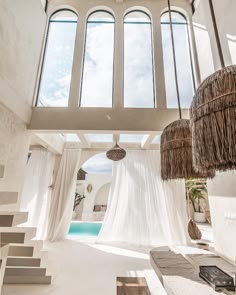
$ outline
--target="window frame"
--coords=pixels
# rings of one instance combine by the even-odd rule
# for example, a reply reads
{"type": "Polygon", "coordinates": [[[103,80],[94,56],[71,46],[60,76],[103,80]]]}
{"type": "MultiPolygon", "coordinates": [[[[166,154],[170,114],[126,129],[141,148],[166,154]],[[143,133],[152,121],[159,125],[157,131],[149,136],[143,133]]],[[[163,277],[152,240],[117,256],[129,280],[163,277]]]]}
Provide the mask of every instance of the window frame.
{"type": "MultiPolygon", "coordinates": [[[[114,107],[114,89],[115,69],[115,45],[116,39],[115,41],[116,25],[116,19],[113,13],[108,10],[104,9],[97,9],[89,13],[86,19],[86,25],[84,42],[83,49],[83,57],[81,71],[81,76],[80,87],[79,96],[78,107],[84,109],[89,108],[110,109],[114,107]],[[113,54],[112,81],[112,101],[111,107],[98,107],[94,106],[94,107],[81,106],[82,96],[82,92],[84,76],[85,55],[86,51],[87,37],[89,18],[94,14],[98,12],[104,12],[112,16],[112,17],[114,21],[114,33],[113,50],[113,54]]],[[[98,22],[93,22],[96,23],[100,23],[98,22]]],[[[109,23],[113,23],[111,22],[106,22],[109,23]]]]}
{"type": "MultiPolygon", "coordinates": [[[[38,106],[39,96],[40,89],[42,81],[43,72],[44,68],[45,60],[47,49],[48,42],[50,29],[50,23],[54,21],[50,19],[54,18],[52,17],[58,13],[66,11],[69,12],[73,13],[77,18],[77,21],[74,23],[77,23],[76,30],[77,32],[78,26],[78,13],[72,9],[68,8],[61,8],[57,10],[56,10],[48,17],[46,31],[42,52],[42,55],[40,63],[39,71],[36,94],[35,97],[36,97],[34,105],[34,107],[41,108],[52,107],[48,106],[38,106]]],[[[71,73],[72,76],[74,60],[75,49],[76,49],[74,45],[73,59],[71,73]]],[[[69,107],[69,102],[71,87],[71,81],[70,83],[70,87],[68,101],[68,106],[65,107],[69,107]]],[[[74,41],[76,44],[76,37],[75,35],[75,41],[74,41]]]]}
{"type": "MultiPolygon", "coordinates": [[[[184,13],[179,11],[175,9],[171,9],[171,13],[175,13],[179,14],[183,18],[185,22],[183,23],[172,22],[172,24],[177,25],[184,25],[186,26],[187,36],[187,42],[189,54],[190,64],[191,74],[192,78],[193,94],[193,96],[196,91],[196,79],[194,63],[192,44],[191,40],[191,35],[189,26],[190,26],[188,19],[184,13]]],[[[162,27],[163,23],[165,25],[170,25],[170,21],[168,22],[162,22],[162,19],[163,15],[168,14],[168,10],[165,10],[160,16],[160,23],[162,27]]],[[[164,53],[163,42],[162,44],[162,50],[164,53]]],[[[164,63],[164,54],[163,56],[163,65],[164,63]]],[[[167,96],[166,98],[166,106],[167,104],[167,96]]],[[[167,106],[167,109],[175,109],[173,108],[168,108],[167,106]]],[[[165,74],[165,68],[164,70],[164,76],[165,74]]],[[[161,29],[161,33],[162,35],[162,31],[161,29]]]]}
{"type": "MultiPolygon", "coordinates": [[[[134,12],[139,12],[146,15],[150,21],[150,28],[151,46],[151,50],[152,62],[151,60],[152,66],[152,71],[153,91],[153,107],[144,108],[147,109],[153,109],[157,108],[158,105],[156,95],[155,75],[155,71],[154,52],[153,31],[153,24],[151,16],[145,11],[141,9],[132,9],[134,10],[130,10],[126,13],[125,14],[123,18],[123,107],[126,109],[144,109],[140,107],[125,107],[125,61],[125,19],[127,16],[128,15],[134,12]]],[[[130,23],[132,22],[127,22],[130,23]]]]}

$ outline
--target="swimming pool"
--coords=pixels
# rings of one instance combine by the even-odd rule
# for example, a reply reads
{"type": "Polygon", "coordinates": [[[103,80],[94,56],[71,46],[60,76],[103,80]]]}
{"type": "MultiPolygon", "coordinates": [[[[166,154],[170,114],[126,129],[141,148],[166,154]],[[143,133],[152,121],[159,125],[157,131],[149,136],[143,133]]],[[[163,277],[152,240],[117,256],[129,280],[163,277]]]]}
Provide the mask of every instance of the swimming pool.
{"type": "Polygon", "coordinates": [[[71,222],[69,230],[68,235],[79,236],[98,236],[99,233],[102,225],[102,223],[94,222],[71,222]]]}

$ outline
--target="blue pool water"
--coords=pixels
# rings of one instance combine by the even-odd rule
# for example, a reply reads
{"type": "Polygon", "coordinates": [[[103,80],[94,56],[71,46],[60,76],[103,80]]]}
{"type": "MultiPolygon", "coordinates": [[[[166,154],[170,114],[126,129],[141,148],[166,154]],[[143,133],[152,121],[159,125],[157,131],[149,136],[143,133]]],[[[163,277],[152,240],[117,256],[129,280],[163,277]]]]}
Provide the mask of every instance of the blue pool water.
{"type": "Polygon", "coordinates": [[[70,226],[68,234],[70,235],[77,236],[98,236],[99,233],[102,225],[102,223],[96,223],[78,222],[72,222],[70,226]]]}

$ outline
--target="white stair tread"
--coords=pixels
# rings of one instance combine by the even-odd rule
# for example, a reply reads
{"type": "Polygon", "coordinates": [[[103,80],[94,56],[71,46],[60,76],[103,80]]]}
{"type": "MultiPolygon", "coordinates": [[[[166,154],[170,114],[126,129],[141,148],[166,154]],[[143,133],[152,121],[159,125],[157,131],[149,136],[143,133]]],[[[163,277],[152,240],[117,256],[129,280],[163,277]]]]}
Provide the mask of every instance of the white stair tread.
{"type": "Polygon", "coordinates": [[[8,244],[11,246],[24,247],[38,247],[43,248],[43,242],[44,244],[43,240],[38,240],[32,239],[28,241],[24,244],[18,243],[12,243],[8,244]]]}
{"type": "Polygon", "coordinates": [[[24,215],[22,216],[28,215],[28,212],[20,211],[0,211],[0,215],[12,215],[16,216],[17,215],[21,215],[19,216],[24,215]]]}
{"type": "Polygon", "coordinates": [[[0,233],[22,233],[35,232],[36,234],[36,228],[34,227],[0,227],[0,233]]]}

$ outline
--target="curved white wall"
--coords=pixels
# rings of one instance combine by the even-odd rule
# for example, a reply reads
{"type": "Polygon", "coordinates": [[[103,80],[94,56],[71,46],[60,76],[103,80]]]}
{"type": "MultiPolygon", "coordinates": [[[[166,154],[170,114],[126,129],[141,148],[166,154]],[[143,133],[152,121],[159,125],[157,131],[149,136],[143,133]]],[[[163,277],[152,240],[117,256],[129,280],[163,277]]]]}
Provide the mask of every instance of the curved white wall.
{"type": "Polygon", "coordinates": [[[108,183],[104,185],[97,191],[97,193],[95,197],[94,205],[107,205],[109,193],[111,184],[109,183],[108,183]]]}

